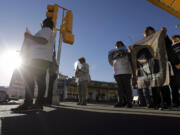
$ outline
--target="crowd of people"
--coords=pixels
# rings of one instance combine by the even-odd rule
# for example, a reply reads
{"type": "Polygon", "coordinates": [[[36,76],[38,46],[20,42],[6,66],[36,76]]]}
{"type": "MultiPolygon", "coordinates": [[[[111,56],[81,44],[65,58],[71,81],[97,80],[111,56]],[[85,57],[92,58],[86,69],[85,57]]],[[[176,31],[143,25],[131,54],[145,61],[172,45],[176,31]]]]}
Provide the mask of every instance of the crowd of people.
{"type": "MultiPolygon", "coordinates": [[[[55,41],[55,36],[53,32],[53,21],[47,17],[42,24],[42,29],[38,31],[34,36],[30,32],[26,31],[24,35],[24,42],[21,50],[21,54],[23,61],[21,70],[22,76],[25,82],[25,98],[24,103],[16,108],[11,109],[14,112],[22,112],[32,110],[42,110],[44,105],[52,105],[53,87],[54,83],[57,77],[58,71],[58,66],[56,62],[55,41]],[[46,87],[46,76],[48,70],[50,77],[49,79],[48,94],[47,98],[44,98],[46,87]],[[35,82],[37,83],[38,89],[38,95],[35,101],[33,103],[35,82]]],[[[180,107],[179,94],[179,87],[178,83],[180,75],[180,48],[178,43],[180,42],[180,35],[175,35],[170,38],[165,34],[164,45],[166,50],[169,63],[173,70],[173,72],[170,76],[170,81],[169,85],[163,85],[159,87],[143,88],[137,88],[139,99],[139,106],[146,106],[150,108],[160,108],[165,109],[172,106],[175,107],[180,107]],[[152,91],[152,96],[150,96],[150,91],[152,91]],[[177,49],[173,49],[176,47],[177,49]]],[[[115,45],[115,49],[109,52],[109,64],[114,67],[114,77],[117,83],[118,87],[118,101],[115,105],[115,107],[123,107],[127,106],[128,108],[132,107],[132,85],[137,83],[137,78],[134,74],[132,62],[131,49],[127,48],[122,41],[117,41],[115,45]]],[[[87,105],[88,82],[90,81],[89,66],[86,61],[84,57],[78,59],[80,64],[75,71],[75,75],[78,88],[79,92],[79,100],[78,105],[87,105]]],[[[140,55],[137,55],[137,59],[139,68],[138,73],[140,75],[145,73],[149,74],[151,69],[148,68],[148,58],[153,56],[149,53],[146,48],[141,50],[140,55]],[[142,72],[141,67],[143,70],[142,72]]],[[[144,38],[147,38],[155,33],[155,29],[149,26],[145,29],[144,34],[144,38]]],[[[159,63],[153,60],[152,62],[157,65],[159,63]]],[[[161,29],[166,33],[167,32],[166,28],[161,29]]],[[[152,70],[156,71],[158,69],[152,69],[152,70]]]]}
{"type": "MultiPolygon", "coordinates": [[[[139,106],[146,106],[149,108],[162,109],[166,109],[172,107],[180,107],[179,90],[180,62],[180,35],[175,35],[170,38],[169,38],[167,34],[166,35],[167,29],[162,27],[162,31],[166,34],[164,40],[164,44],[170,68],[168,69],[172,69],[169,73],[170,78],[169,76],[170,81],[169,85],[163,85],[156,87],[136,88],[137,90],[138,95],[139,99],[139,106]],[[152,93],[152,97],[151,95],[150,93],[152,93]]],[[[125,46],[123,42],[122,41],[118,41],[115,45],[116,51],[117,53],[114,58],[109,53],[109,64],[114,67],[114,77],[118,85],[118,101],[115,105],[115,107],[122,107],[126,106],[130,108],[131,106],[132,108],[132,95],[131,84],[136,84],[137,82],[137,76],[133,73],[134,68],[132,65],[132,61],[131,50],[125,46]]],[[[139,69],[137,74],[140,76],[143,74],[147,75],[151,74],[151,71],[157,72],[158,68],[158,61],[155,60],[151,61],[152,60],[148,61],[152,56],[151,55],[147,49],[148,48],[144,48],[138,53],[137,58],[137,66],[139,69]],[[151,64],[154,64],[153,68],[150,67],[151,64]]],[[[156,32],[154,28],[150,26],[147,26],[144,32],[144,37],[145,39],[152,35],[156,32]]],[[[161,56],[164,57],[166,56],[161,56]]]]}

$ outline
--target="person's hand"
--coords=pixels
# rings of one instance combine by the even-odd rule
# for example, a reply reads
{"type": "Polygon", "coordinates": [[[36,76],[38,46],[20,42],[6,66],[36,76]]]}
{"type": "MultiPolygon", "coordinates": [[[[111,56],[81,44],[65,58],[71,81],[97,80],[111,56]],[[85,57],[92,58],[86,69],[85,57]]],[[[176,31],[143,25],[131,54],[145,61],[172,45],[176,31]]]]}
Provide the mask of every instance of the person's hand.
{"type": "Polygon", "coordinates": [[[180,64],[176,65],[176,68],[179,69],[180,69],[180,64]]]}
{"type": "Polygon", "coordinates": [[[127,48],[129,54],[131,51],[130,47],[127,48]]]}
{"type": "Polygon", "coordinates": [[[79,73],[79,70],[76,70],[75,75],[76,77],[79,73]]]}
{"type": "Polygon", "coordinates": [[[136,77],[132,77],[132,85],[134,85],[134,87],[137,83],[137,78],[136,77]]]}

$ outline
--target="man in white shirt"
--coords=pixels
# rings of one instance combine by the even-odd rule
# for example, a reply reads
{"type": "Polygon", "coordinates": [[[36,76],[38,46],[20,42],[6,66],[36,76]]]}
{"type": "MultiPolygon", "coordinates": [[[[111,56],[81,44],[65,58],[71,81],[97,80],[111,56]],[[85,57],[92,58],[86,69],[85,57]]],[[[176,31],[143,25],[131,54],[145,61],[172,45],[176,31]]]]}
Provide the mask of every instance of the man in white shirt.
{"type": "Polygon", "coordinates": [[[120,50],[122,47],[122,52],[119,52],[119,56],[112,60],[109,60],[110,65],[114,67],[114,77],[118,85],[118,101],[115,107],[121,107],[123,106],[132,107],[132,93],[130,84],[131,74],[131,69],[129,60],[127,50],[123,42],[121,41],[119,41],[115,43],[115,48],[120,50]]]}
{"type": "Polygon", "coordinates": [[[86,102],[88,90],[88,83],[90,80],[89,70],[89,66],[86,62],[86,59],[84,57],[80,57],[82,58],[79,58],[79,62],[81,63],[80,67],[77,68],[75,72],[76,81],[78,86],[79,96],[79,102],[76,104],[80,105],[84,105],[88,104],[86,102]]]}
{"type": "Polygon", "coordinates": [[[24,51],[22,47],[22,51],[21,54],[23,58],[23,65],[21,71],[26,84],[25,89],[25,97],[24,104],[23,104],[18,107],[14,109],[12,109],[12,111],[17,112],[19,112],[31,110],[39,110],[43,109],[44,97],[46,86],[46,74],[47,70],[52,63],[53,55],[53,51],[55,40],[55,36],[52,30],[53,28],[53,23],[51,19],[48,18],[43,21],[42,25],[42,29],[39,31],[34,35],[31,34],[27,32],[25,32],[24,36],[27,41],[23,43],[26,49],[24,51]],[[33,106],[34,89],[36,80],[38,87],[38,95],[35,103],[33,106]]]}

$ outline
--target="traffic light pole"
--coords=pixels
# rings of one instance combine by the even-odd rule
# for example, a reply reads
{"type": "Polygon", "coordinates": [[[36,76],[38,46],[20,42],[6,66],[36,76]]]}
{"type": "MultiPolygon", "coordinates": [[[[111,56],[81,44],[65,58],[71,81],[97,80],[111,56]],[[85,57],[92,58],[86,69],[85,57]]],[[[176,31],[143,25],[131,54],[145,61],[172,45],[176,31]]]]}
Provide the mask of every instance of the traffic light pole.
{"type": "MultiPolygon", "coordinates": [[[[54,85],[53,93],[52,104],[57,105],[59,105],[59,93],[57,89],[58,78],[60,77],[56,78],[54,85]]],[[[62,38],[62,33],[59,29],[59,42],[57,56],[58,71],[58,77],[60,72],[59,70],[60,64],[61,52],[63,37],[62,38]]],[[[68,9],[66,9],[58,5],[60,9],[61,7],[63,10],[62,19],[62,23],[63,25],[64,17],[64,11],[68,9]]]]}
{"type": "MultiPolygon", "coordinates": [[[[58,66],[60,67],[60,61],[61,55],[62,41],[63,40],[62,33],[63,32],[59,31],[60,32],[59,37],[59,43],[58,48],[57,61],[58,66]]],[[[63,24],[64,18],[64,10],[66,9],[63,8],[62,20],[62,24],[63,24]]]]}
{"type": "MultiPolygon", "coordinates": [[[[58,48],[57,59],[57,63],[60,68],[60,64],[61,52],[62,44],[63,40],[62,33],[59,29],[59,34],[60,32],[59,37],[59,43],[58,48]]],[[[63,24],[64,20],[64,14],[65,10],[69,10],[59,5],[58,6],[58,7],[63,9],[62,18],[62,20],[61,24],[63,24]]],[[[61,27],[61,26],[60,25],[60,27],[61,27]]]]}

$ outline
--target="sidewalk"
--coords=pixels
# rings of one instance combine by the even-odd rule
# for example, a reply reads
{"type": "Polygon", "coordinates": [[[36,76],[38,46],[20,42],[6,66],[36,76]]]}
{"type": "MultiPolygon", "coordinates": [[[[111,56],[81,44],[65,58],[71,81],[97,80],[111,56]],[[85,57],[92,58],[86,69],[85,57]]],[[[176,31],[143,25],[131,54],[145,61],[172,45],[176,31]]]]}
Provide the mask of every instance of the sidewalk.
{"type": "Polygon", "coordinates": [[[173,108],[162,110],[156,110],[152,108],[150,108],[134,106],[131,108],[124,108],[126,107],[118,108],[114,108],[113,105],[101,104],[89,104],[86,106],[76,105],[76,102],[64,102],[60,103],[60,105],[62,108],[81,110],[86,111],[96,112],[109,113],[129,114],[144,115],[161,116],[176,117],[180,117],[180,107],[178,108],[173,108]]]}
{"type": "MultiPolygon", "coordinates": [[[[112,135],[116,134],[127,135],[131,134],[134,135],[152,135],[161,134],[165,135],[174,134],[179,132],[180,119],[179,116],[180,114],[178,110],[168,111],[169,110],[164,111],[154,110],[153,109],[137,108],[137,107],[129,109],[130,108],[115,108],[111,105],[99,104],[89,104],[86,106],[79,106],[74,102],[62,102],[59,106],[45,107],[43,112],[37,113],[26,114],[22,114],[10,115],[1,116],[0,124],[2,135],[99,135],[112,135]]],[[[18,105],[8,105],[6,106],[0,106],[0,111],[2,114],[2,110],[8,111],[11,108],[18,105]]]]}

